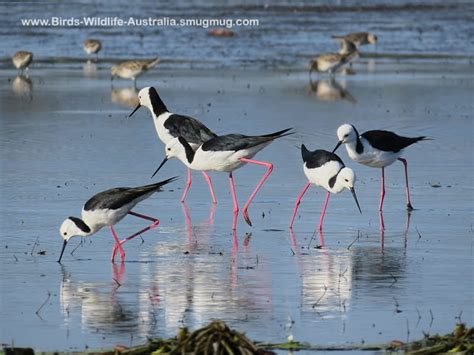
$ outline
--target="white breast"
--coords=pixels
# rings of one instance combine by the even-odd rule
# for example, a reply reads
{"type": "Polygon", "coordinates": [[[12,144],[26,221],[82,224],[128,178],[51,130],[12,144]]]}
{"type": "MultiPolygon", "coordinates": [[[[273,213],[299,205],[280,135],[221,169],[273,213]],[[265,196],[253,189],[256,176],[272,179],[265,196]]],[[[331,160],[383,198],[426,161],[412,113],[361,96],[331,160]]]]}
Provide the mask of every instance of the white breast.
{"type": "Polygon", "coordinates": [[[330,161],[318,168],[308,169],[304,163],[304,171],[306,176],[311,183],[317,186],[320,186],[327,190],[332,192],[332,188],[329,185],[329,180],[334,176],[342,169],[342,165],[336,161],[330,161]]]}
{"type": "Polygon", "coordinates": [[[110,226],[115,224],[125,217],[130,210],[135,204],[124,205],[122,208],[116,210],[108,209],[104,209],[89,211],[82,210],[82,218],[85,223],[90,227],[93,232],[95,232],[105,226],[110,226]]]}
{"type": "Polygon", "coordinates": [[[395,161],[401,156],[402,152],[400,151],[396,153],[383,151],[372,148],[365,139],[362,138],[361,141],[364,147],[363,153],[358,154],[355,148],[357,144],[346,144],[347,151],[350,158],[359,163],[370,167],[379,168],[385,167],[392,164],[395,161]]]}

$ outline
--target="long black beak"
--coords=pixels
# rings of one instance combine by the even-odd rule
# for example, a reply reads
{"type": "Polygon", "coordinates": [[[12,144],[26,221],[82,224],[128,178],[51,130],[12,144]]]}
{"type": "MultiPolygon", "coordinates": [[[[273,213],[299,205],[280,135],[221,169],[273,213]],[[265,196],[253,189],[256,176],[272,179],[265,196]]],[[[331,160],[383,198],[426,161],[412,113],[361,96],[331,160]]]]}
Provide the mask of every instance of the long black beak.
{"type": "Polygon", "coordinates": [[[138,104],[137,106],[133,111],[128,117],[131,118],[134,113],[141,107],[141,104],[138,104]]]}
{"type": "Polygon", "coordinates": [[[362,214],[362,212],[357,198],[356,193],[354,188],[352,188],[354,187],[350,188],[350,190],[353,196],[358,208],[360,213],[362,214]]]}
{"type": "Polygon", "coordinates": [[[341,141],[339,141],[333,150],[332,153],[334,153],[339,147],[343,142],[341,141]]]}
{"type": "Polygon", "coordinates": [[[167,161],[168,159],[169,158],[165,156],[164,160],[161,163],[155,171],[151,177],[152,179],[156,174],[167,161]]]}
{"type": "Polygon", "coordinates": [[[67,240],[64,240],[63,245],[60,256],[57,262],[60,263],[61,263],[61,260],[67,244],[68,243],[67,240]]]}

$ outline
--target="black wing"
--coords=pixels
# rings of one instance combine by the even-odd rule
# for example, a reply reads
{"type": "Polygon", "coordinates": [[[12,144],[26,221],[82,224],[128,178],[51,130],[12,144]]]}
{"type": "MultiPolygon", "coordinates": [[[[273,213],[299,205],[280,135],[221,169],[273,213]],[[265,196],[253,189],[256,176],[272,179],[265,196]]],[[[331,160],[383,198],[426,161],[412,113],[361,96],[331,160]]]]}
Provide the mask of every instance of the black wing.
{"type": "Polygon", "coordinates": [[[312,152],[307,149],[304,144],[301,147],[303,161],[306,163],[306,167],[310,169],[318,168],[330,161],[336,161],[340,163],[343,167],[345,166],[343,162],[337,154],[328,151],[322,150],[316,150],[312,152]]]}
{"type": "Polygon", "coordinates": [[[412,144],[417,142],[426,138],[425,136],[415,137],[405,137],[397,135],[393,132],[381,130],[374,130],[365,132],[361,136],[364,138],[375,148],[384,151],[390,151],[396,153],[412,144]]]}
{"type": "Polygon", "coordinates": [[[265,135],[259,136],[249,136],[238,134],[230,134],[216,137],[206,142],[202,146],[202,151],[236,151],[253,147],[293,133],[287,133],[291,128],[265,135]]]}
{"type": "Polygon", "coordinates": [[[164,127],[169,130],[170,134],[176,137],[180,136],[186,139],[187,142],[195,144],[201,144],[217,136],[217,135],[208,128],[203,124],[197,120],[191,117],[176,114],[172,114],[164,123],[164,127]]]}
{"type": "Polygon", "coordinates": [[[152,192],[160,191],[161,187],[170,182],[176,180],[176,176],[164,181],[144,186],[132,188],[125,187],[115,188],[98,193],[88,200],[84,206],[84,210],[89,211],[99,209],[111,209],[113,210],[118,209],[125,205],[130,203],[143,196],[152,192]]]}

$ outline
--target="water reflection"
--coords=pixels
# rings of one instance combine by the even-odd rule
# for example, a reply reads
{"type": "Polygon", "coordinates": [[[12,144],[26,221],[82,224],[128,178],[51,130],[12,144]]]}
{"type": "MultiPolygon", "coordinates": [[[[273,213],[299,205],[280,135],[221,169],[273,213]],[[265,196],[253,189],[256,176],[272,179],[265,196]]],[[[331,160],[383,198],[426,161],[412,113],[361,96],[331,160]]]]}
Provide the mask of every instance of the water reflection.
{"type": "Polygon", "coordinates": [[[320,246],[311,246],[312,236],[310,241],[307,246],[298,246],[296,234],[290,229],[291,242],[298,260],[298,266],[300,269],[302,281],[302,309],[305,311],[316,312],[321,318],[332,318],[341,312],[345,312],[351,306],[352,290],[352,265],[350,253],[337,253],[331,252],[324,247],[324,238],[322,232],[318,232],[320,246]]]}
{"type": "Polygon", "coordinates": [[[84,77],[88,78],[92,78],[97,77],[97,66],[95,62],[90,60],[86,60],[88,61],[84,64],[83,69],[84,77]]]}
{"type": "MultiPolygon", "coordinates": [[[[379,226],[380,236],[381,252],[384,253],[385,239],[385,224],[384,220],[383,213],[382,211],[379,211],[379,226]]],[[[408,239],[410,226],[411,216],[411,211],[407,211],[406,221],[405,225],[404,234],[404,249],[406,250],[408,243],[408,239]]]]}
{"type": "Polygon", "coordinates": [[[346,88],[346,83],[344,82],[340,83],[333,78],[329,79],[319,79],[315,81],[312,80],[311,75],[309,78],[308,91],[314,93],[319,100],[326,101],[333,101],[346,100],[350,102],[355,104],[357,101],[350,93],[346,88]]]}
{"type": "Polygon", "coordinates": [[[63,277],[60,288],[60,301],[61,311],[64,317],[64,321],[67,327],[74,322],[74,314],[78,312],[80,315],[82,329],[88,328],[97,331],[109,333],[129,333],[138,329],[140,325],[137,308],[132,301],[121,300],[117,291],[123,282],[124,264],[120,265],[112,265],[113,270],[113,282],[89,282],[75,281],[64,265],[62,268],[63,277]]]}
{"type": "Polygon", "coordinates": [[[139,90],[135,87],[123,88],[117,88],[111,87],[111,101],[120,105],[127,107],[132,108],[137,106],[139,102],[138,95],[139,90]]]}
{"type": "Polygon", "coordinates": [[[30,101],[33,99],[33,85],[32,81],[29,77],[28,75],[21,74],[16,76],[12,82],[12,90],[17,97],[30,101]]]}

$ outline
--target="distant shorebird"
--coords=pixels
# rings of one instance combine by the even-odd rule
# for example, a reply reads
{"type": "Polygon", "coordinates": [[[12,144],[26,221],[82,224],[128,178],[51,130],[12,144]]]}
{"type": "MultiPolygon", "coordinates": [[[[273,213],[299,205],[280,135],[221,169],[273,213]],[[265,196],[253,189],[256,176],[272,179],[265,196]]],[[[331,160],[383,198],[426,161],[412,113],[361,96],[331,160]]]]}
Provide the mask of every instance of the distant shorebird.
{"type": "MultiPolygon", "coordinates": [[[[356,33],[352,33],[345,35],[335,35],[331,37],[342,42],[346,41],[351,42],[358,48],[363,45],[372,44],[376,45],[377,41],[377,37],[375,34],[366,32],[354,32],[356,33]]],[[[341,43],[342,47],[343,43],[341,43]]]]}
{"type": "Polygon", "coordinates": [[[17,51],[12,58],[12,61],[15,67],[17,68],[19,72],[23,72],[23,70],[27,70],[33,59],[33,54],[32,52],[24,51],[17,51]]]}
{"type": "Polygon", "coordinates": [[[301,200],[311,184],[322,187],[327,190],[326,199],[320,217],[317,231],[321,231],[326,210],[329,198],[331,193],[337,194],[343,191],[345,188],[351,191],[360,212],[361,210],[356,195],[354,187],[356,179],[355,175],[352,169],[345,167],[344,163],[336,154],[323,150],[316,150],[312,152],[308,150],[303,143],[301,147],[302,156],[304,163],[304,172],[309,181],[305,186],[303,190],[297,198],[289,227],[292,228],[297,211],[301,200]]]}
{"type": "MultiPolygon", "coordinates": [[[[148,108],[152,116],[156,131],[160,140],[165,144],[169,143],[173,139],[181,136],[195,149],[207,141],[217,136],[216,134],[199,121],[194,118],[187,116],[169,112],[167,108],[154,87],[146,87],[141,89],[138,95],[139,103],[138,105],[129,116],[130,117],[142,106],[148,108]]],[[[207,173],[203,170],[204,177],[209,187],[213,203],[217,203],[211,180],[207,173]]],[[[181,202],[185,201],[188,192],[191,184],[191,169],[188,167],[188,176],[185,189],[181,198],[181,202]]]]}
{"type": "Polygon", "coordinates": [[[309,65],[309,69],[310,75],[313,70],[315,70],[318,72],[329,72],[331,76],[334,76],[336,71],[344,65],[349,63],[353,60],[358,57],[359,54],[354,44],[347,42],[344,49],[343,53],[336,53],[322,54],[317,56],[311,60],[309,65]]]}
{"type": "Polygon", "coordinates": [[[92,54],[96,54],[97,57],[98,53],[101,49],[102,45],[100,41],[95,39],[86,39],[83,44],[83,48],[86,53],[90,55],[92,54]]]}
{"type": "MultiPolygon", "coordinates": [[[[274,133],[258,136],[247,136],[239,134],[230,134],[221,136],[217,136],[209,140],[194,150],[184,137],[179,137],[172,140],[166,144],[166,156],[153,175],[155,175],[168,159],[175,156],[190,168],[195,170],[228,172],[233,202],[234,216],[237,216],[239,209],[237,201],[233,179],[232,172],[247,163],[255,164],[265,166],[267,170],[244,206],[242,212],[244,219],[250,226],[252,225],[247,211],[252,200],[272,171],[274,166],[270,163],[250,159],[274,140],[290,134],[289,129],[285,129],[274,133]]],[[[233,227],[234,231],[236,228],[236,218],[234,218],[233,227]]]]}
{"type": "Polygon", "coordinates": [[[77,236],[86,237],[95,233],[105,226],[109,226],[115,241],[111,259],[113,263],[117,248],[123,261],[125,257],[125,253],[121,245],[150,229],[155,228],[159,223],[158,219],[133,212],[132,209],[135,205],[151,196],[155,192],[161,191],[161,187],[175,180],[175,177],[154,184],[132,188],[116,188],[104,191],[95,195],[86,202],[82,211],[82,219],[75,217],[68,217],[62,224],[60,228],[60,234],[64,241],[60,256],[58,261],[60,263],[66,246],[68,242],[72,237],[77,236]],[[113,227],[117,223],[124,218],[128,214],[147,220],[152,221],[151,225],[120,241],[113,227]]]}
{"type": "Polygon", "coordinates": [[[390,165],[397,160],[401,161],[404,165],[405,169],[407,208],[410,212],[413,208],[411,203],[408,182],[407,161],[401,157],[403,149],[419,141],[426,140],[426,136],[412,137],[414,138],[399,136],[393,132],[382,130],[375,130],[364,132],[361,136],[353,125],[349,124],[342,124],[337,131],[337,136],[339,141],[333,151],[334,153],[341,144],[345,144],[349,157],[359,163],[367,166],[382,169],[382,177],[379,210],[381,212],[385,194],[384,171],[385,167],[390,165]]]}
{"type": "Polygon", "coordinates": [[[111,81],[115,77],[120,77],[124,79],[131,79],[134,81],[134,85],[136,85],[136,78],[138,77],[146,71],[152,68],[161,60],[157,57],[157,58],[150,60],[138,60],[126,61],[119,64],[115,66],[112,66],[111,71],[111,81]]]}

